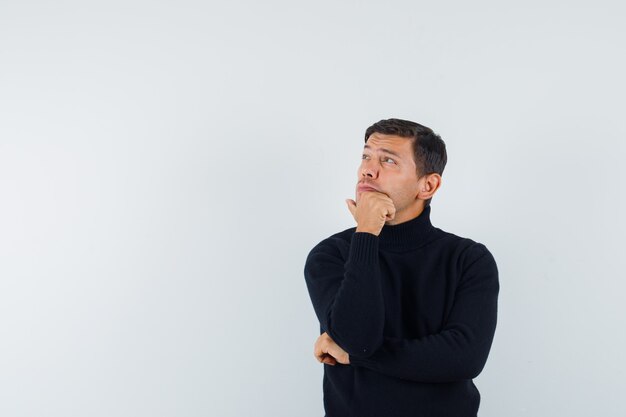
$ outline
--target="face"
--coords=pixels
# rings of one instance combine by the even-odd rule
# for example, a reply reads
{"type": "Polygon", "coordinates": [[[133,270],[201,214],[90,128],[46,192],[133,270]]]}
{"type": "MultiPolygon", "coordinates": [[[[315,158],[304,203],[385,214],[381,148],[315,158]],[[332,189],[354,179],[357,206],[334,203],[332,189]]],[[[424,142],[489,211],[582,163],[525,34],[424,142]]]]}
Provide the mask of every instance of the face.
{"type": "Polygon", "coordinates": [[[418,180],[416,165],[414,160],[411,139],[392,135],[373,133],[368,139],[363,150],[362,161],[357,173],[358,177],[356,192],[356,200],[357,206],[361,195],[365,191],[361,191],[357,188],[366,184],[389,196],[396,207],[396,214],[392,223],[395,224],[412,218],[419,214],[423,208],[423,201],[417,198],[422,180],[418,180]]]}

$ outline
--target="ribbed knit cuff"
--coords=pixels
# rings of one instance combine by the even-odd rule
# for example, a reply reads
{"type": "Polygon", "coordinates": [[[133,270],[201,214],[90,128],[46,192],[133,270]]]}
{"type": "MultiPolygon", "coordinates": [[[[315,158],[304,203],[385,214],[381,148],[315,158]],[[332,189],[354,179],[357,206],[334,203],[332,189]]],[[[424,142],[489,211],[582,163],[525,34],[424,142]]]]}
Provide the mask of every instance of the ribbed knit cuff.
{"type": "Polygon", "coordinates": [[[348,262],[354,263],[357,265],[368,264],[372,264],[378,261],[379,237],[371,233],[365,232],[355,232],[352,237],[351,240],[348,262]]]}

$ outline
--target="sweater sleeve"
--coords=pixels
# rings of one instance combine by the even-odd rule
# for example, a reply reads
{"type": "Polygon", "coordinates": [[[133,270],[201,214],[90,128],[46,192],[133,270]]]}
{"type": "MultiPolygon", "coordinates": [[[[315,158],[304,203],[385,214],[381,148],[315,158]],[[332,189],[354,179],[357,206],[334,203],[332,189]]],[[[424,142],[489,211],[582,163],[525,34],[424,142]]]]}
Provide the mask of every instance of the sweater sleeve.
{"type": "Polygon", "coordinates": [[[484,245],[476,244],[471,250],[472,254],[467,263],[456,290],[454,303],[448,318],[440,332],[415,339],[384,337],[382,346],[369,357],[350,356],[350,365],[364,367],[386,375],[418,382],[449,382],[476,378],[482,370],[486,362],[494,336],[497,318],[497,298],[499,290],[498,270],[494,258],[484,245]]]}
{"type": "Polygon", "coordinates": [[[337,247],[329,240],[323,241],[311,250],[305,264],[304,274],[309,294],[321,327],[337,344],[349,354],[369,355],[381,346],[384,326],[384,303],[381,284],[378,250],[379,238],[374,234],[363,232],[355,232],[351,238],[347,259],[343,259],[337,247]]]}

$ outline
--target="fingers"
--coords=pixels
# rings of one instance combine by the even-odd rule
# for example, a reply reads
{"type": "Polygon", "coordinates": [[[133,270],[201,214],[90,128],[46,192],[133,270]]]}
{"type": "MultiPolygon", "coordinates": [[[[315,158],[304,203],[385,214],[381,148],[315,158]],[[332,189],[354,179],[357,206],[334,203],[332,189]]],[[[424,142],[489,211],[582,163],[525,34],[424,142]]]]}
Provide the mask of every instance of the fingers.
{"type": "Polygon", "coordinates": [[[329,345],[328,352],[333,358],[336,362],[343,364],[346,364],[348,361],[348,354],[337,344],[333,342],[333,343],[329,345]]]}
{"type": "Polygon", "coordinates": [[[391,198],[387,197],[382,199],[385,200],[386,204],[386,206],[385,204],[387,210],[386,215],[385,214],[386,219],[392,220],[395,216],[396,210],[395,206],[391,198]]]}
{"type": "Polygon", "coordinates": [[[337,362],[335,358],[330,355],[325,355],[322,360],[321,362],[329,365],[334,366],[337,362]]]}
{"type": "Polygon", "coordinates": [[[324,353],[321,348],[321,345],[318,343],[316,343],[314,347],[314,355],[316,359],[321,363],[324,353]]]}
{"type": "Polygon", "coordinates": [[[335,365],[337,361],[336,360],[333,356],[328,353],[324,353],[318,354],[316,351],[314,355],[316,359],[316,360],[321,363],[325,363],[329,365],[335,365]]]}
{"type": "Polygon", "coordinates": [[[327,334],[328,333],[324,333],[319,336],[314,346],[314,356],[318,362],[323,363],[334,366],[337,361],[328,351],[330,338],[327,334]]]}
{"type": "Polygon", "coordinates": [[[316,359],[320,362],[322,362],[325,354],[326,354],[328,348],[324,348],[325,343],[324,342],[324,338],[325,340],[324,334],[323,334],[319,336],[314,345],[314,355],[316,359]]]}
{"type": "Polygon", "coordinates": [[[385,220],[393,220],[395,216],[396,211],[395,206],[391,205],[385,208],[385,212],[384,217],[385,220]]]}
{"type": "MultiPolygon", "coordinates": [[[[374,200],[379,200],[393,207],[394,207],[393,201],[390,196],[384,193],[375,191],[369,191],[361,193],[361,198],[363,201],[371,199],[374,200]]],[[[356,213],[356,204],[354,201],[354,209],[356,213]]]]}

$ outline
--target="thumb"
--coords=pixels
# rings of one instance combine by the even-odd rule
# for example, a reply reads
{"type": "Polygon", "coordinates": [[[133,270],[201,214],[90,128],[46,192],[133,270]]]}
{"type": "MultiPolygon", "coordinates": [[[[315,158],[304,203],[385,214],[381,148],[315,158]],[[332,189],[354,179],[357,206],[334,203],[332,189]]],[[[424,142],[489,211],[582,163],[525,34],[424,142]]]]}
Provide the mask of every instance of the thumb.
{"type": "Polygon", "coordinates": [[[356,202],[354,201],[355,200],[349,199],[344,200],[346,201],[348,208],[355,219],[356,221],[356,202]]]}

